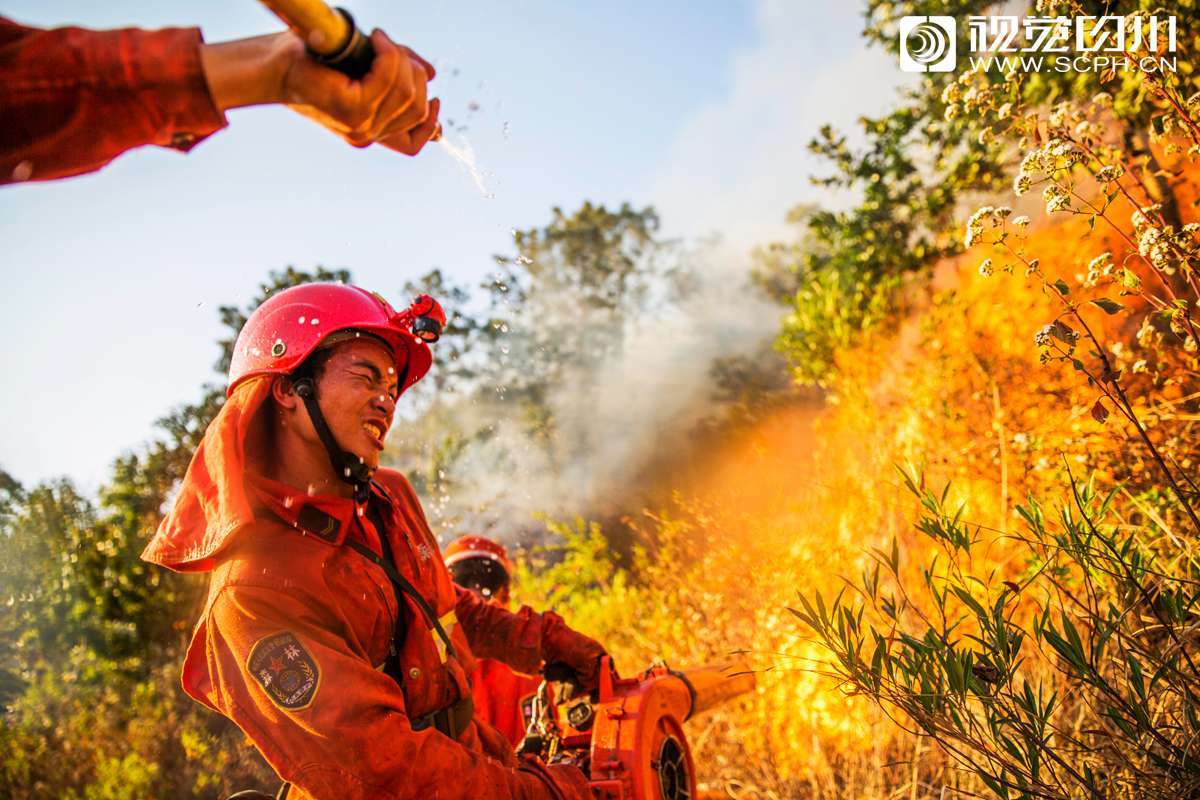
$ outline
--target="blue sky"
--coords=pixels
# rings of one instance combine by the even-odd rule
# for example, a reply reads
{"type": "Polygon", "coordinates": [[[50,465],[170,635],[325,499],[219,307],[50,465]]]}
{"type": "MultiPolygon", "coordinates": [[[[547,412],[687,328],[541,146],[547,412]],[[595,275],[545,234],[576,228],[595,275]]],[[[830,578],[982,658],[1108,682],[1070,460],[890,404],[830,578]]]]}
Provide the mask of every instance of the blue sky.
{"type": "MultiPolygon", "coordinates": [[[[404,281],[437,266],[459,281],[480,282],[492,267],[491,254],[511,251],[509,230],[544,224],[553,205],[571,209],[583,202],[655,204],[670,235],[722,234],[730,275],[744,270],[748,248],[784,234],[783,215],[797,201],[820,198],[805,180],[815,167],[803,147],[822,122],[849,125],[857,115],[881,111],[901,78],[893,62],[861,45],[858,4],[803,2],[410,3],[345,0],[362,26],[379,26],[435,63],[440,71],[432,91],[443,98],[443,119],[467,127],[451,139],[471,145],[495,196],[486,199],[456,162],[434,145],[413,160],[378,148],[356,150],[284,108],[232,111],[229,126],[187,155],[147,148],[127,154],[100,173],[65,181],[0,189],[3,368],[7,386],[0,404],[0,465],[26,484],[65,473],[94,490],[114,457],[153,435],[152,421],[175,405],[196,398],[200,384],[213,379],[219,304],[245,301],[272,267],[322,265],[351,268],[357,281],[394,298],[404,281]]],[[[199,25],[210,42],[253,35],[280,27],[254,0],[108,3],[6,0],[1,14],[35,25],[79,24],[91,27],[199,25]]]]}

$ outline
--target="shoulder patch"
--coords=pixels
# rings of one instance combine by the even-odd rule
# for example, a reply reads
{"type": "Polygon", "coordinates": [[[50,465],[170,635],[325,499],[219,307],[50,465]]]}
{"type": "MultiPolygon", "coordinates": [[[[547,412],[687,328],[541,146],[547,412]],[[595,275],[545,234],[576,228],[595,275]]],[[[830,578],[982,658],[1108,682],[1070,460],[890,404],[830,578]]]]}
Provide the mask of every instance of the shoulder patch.
{"type": "Polygon", "coordinates": [[[262,638],[254,644],[247,659],[246,670],[263,689],[274,704],[285,710],[294,711],[308,707],[316,695],[320,682],[320,672],[316,661],[294,634],[288,631],[282,631],[262,638]]]}
{"type": "Polygon", "coordinates": [[[297,523],[304,530],[328,542],[337,541],[341,524],[337,518],[311,505],[305,505],[300,511],[297,517],[297,523]]]}

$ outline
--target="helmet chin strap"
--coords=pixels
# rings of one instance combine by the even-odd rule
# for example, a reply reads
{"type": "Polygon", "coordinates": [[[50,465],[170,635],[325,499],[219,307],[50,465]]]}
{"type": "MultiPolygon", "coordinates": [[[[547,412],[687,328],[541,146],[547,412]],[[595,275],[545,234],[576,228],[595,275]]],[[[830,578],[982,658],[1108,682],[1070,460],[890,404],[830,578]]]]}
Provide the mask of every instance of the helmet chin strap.
{"type": "Polygon", "coordinates": [[[370,481],[374,470],[366,464],[362,458],[341,448],[330,430],[317,402],[314,381],[310,378],[303,378],[294,383],[294,391],[303,401],[311,421],[329,457],[334,470],[340,479],[354,487],[354,498],[357,503],[365,503],[369,496],[370,481]]]}

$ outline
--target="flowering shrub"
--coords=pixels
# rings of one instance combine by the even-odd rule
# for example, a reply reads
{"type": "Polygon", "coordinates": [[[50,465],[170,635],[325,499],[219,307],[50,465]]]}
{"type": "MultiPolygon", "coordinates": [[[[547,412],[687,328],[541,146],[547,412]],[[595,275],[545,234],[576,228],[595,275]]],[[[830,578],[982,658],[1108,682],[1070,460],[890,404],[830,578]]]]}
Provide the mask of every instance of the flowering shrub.
{"type": "Polygon", "coordinates": [[[894,453],[924,464],[901,470],[902,484],[918,504],[915,548],[904,536],[872,552],[872,563],[841,592],[802,592],[795,613],[832,655],[829,667],[849,690],[871,697],[917,732],[936,741],[953,761],[999,797],[1180,797],[1200,791],[1199,625],[1200,580],[1194,544],[1200,532],[1200,441],[1193,430],[1200,408],[1197,308],[1200,298],[1200,226],[1187,219],[1196,199],[1194,159],[1200,158],[1200,94],[1183,68],[1174,83],[1160,75],[1113,76],[1114,91],[1045,105],[1013,76],[1003,88],[981,71],[963,73],[941,95],[957,124],[972,118],[989,141],[1014,151],[1013,205],[1024,214],[985,204],[968,217],[962,230],[964,247],[988,252],[925,316],[920,345],[935,377],[903,383],[913,393],[940,381],[942,411],[927,414],[894,453]],[[1145,95],[1140,119],[1113,103],[1134,85],[1145,95]],[[1039,188],[1048,220],[1040,229],[1031,223],[1027,194],[1039,188]],[[954,364],[978,370],[979,380],[953,375],[954,364]]]}

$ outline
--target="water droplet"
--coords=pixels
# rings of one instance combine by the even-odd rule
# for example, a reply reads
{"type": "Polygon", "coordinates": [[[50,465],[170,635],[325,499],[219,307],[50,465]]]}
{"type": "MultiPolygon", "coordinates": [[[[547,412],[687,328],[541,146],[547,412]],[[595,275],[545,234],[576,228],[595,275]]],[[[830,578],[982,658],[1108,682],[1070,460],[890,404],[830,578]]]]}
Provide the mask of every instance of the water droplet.
{"type": "Polygon", "coordinates": [[[306,317],[304,316],[300,316],[298,322],[299,324],[304,325],[306,321],[306,317]]]}
{"type": "Polygon", "coordinates": [[[291,495],[285,498],[284,503],[285,508],[291,508],[294,503],[294,499],[291,495]]]}
{"type": "Polygon", "coordinates": [[[388,375],[394,375],[396,370],[392,367],[388,367],[387,372],[388,375]]]}
{"type": "Polygon", "coordinates": [[[346,477],[350,477],[351,473],[351,471],[350,467],[345,467],[343,471],[343,475],[346,477]]]}
{"type": "Polygon", "coordinates": [[[310,323],[311,325],[315,326],[319,324],[319,319],[315,318],[313,318],[310,323]]]}

